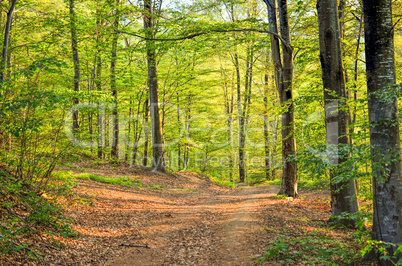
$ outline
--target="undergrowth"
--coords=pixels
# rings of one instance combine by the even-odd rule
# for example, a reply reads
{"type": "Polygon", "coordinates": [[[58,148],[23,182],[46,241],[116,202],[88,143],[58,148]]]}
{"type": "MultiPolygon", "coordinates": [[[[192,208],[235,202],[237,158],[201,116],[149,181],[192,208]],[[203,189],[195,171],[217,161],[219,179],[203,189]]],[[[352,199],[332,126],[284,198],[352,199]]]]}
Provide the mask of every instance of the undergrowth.
{"type": "Polygon", "coordinates": [[[280,234],[279,238],[274,241],[270,242],[271,246],[267,249],[265,255],[257,259],[262,262],[268,262],[278,260],[282,264],[289,264],[302,263],[324,265],[350,265],[359,259],[359,254],[355,251],[347,244],[339,243],[339,241],[328,236],[325,236],[315,232],[303,237],[291,237],[280,234]]]}
{"type": "Polygon", "coordinates": [[[55,185],[45,187],[36,185],[41,181],[33,181],[29,182],[25,180],[12,177],[8,175],[3,175],[0,179],[0,253],[2,257],[8,254],[18,253],[21,261],[30,260],[41,261],[44,255],[33,248],[39,242],[45,243],[46,246],[53,246],[54,242],[47,243],[46,235],[52,235],[64,237],[64,238],[77,236],[77,233],[72,230],[71,225],[72,221],[65,218],[62,212],[62,206],[56,202],[55,196],[65,192],[68,190],[69,183],[59,187],[55,185]]]}

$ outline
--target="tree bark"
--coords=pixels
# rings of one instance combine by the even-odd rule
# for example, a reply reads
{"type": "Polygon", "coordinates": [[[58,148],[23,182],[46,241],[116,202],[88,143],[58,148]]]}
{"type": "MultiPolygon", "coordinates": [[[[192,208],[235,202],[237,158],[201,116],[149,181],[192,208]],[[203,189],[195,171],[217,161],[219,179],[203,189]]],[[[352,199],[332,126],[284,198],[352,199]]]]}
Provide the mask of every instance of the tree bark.
{"type": "Polygon", "coordinates": [[[271,171],[271,155],[269,133],[269,126],[268,105],[268,98],[269,88],[268,81],[269,83],[268,73],[265,73],[264,76],[264,142],[265,162],[265,179],[269,180],[272,178],[271,171]]]}
{"type": "MultiPolygon", "coordinates": [[[[97,91],[102,91],[102,67],[101,46],[101,29],[102,23],[100,11],[100,1],[98,0],[97,3],[97,18],[96,22],[97,26],[96,41],[96,70],[95,85],[97,91]]],[[[105,112],[104,108],[103,103],[99,102],[98,105],[98,117],[97,121],[98,131],[98,141],[97,154],[99,159],[103,159],[104,155],[103,147],[104,145],[104,124],[105,112]]]]}
{"type": "Polygon", "coordinates": [[[330,171],[332,216],[330,221],[345,224],[353,225],[353,220],[347,219],[340,219],[336,217],[344,213],[357,213],[358,207],[356,196],[356,189],[354,180],[352,179],[341,182],[337,181],[338,176],[345,175],[347,169],[341,169],[341,164],[347,160],[348,155],[341,151],[350,143],[348,133],[348,115],[346,105],[346,101],[345,78],[342,60],[342,53],[339,29],[338,16],[338,10],[336,1],[326,0],[318,0],[317,5],[319,28],[320,54],[320,58],[322,69],[322,76],[324,91],[324,98],[326,133],[327,150],[329,154],[329,162],[332,168],[330,171]]]}
{"type": "MultiPolygon", "coordinates": [[[[71,38],[72,52],[73,61],[74,67],[74,82],[73,80],[74,88],[74,92],[78,93],[80,90],[80,82],[81,76],[79,59],[78,46],[78,39],[77,34],[76,21],[75,4],[74,0],[69,0],[70,27],[71,38]]],[[[72,113],[73,123],[73,132],[77,131],[79,127],[79,113],[77,109],[73,109],[72,113]]],[[[73,99],[73,104],[76,105],[79,103],[79,99],[75,96],[73,99]]]]}
{"type": "Polygon", "coordinates": [[[119,6],[120,0],[115,0],[115,14],[113,24],[113,34],[111,54],[111,65],[110,69],[111,73],[111,77],[110,84],[112,93],[113,101],[113,107],[112,114],[113,120],[112,127],[113,133],[111,151],[111,158],[118,158],[119,132],[118,107],[117,91],[116,84],[116,68],[117,52],[117,48],[119,33],[118,34],[120,16],[119,13],[119,6]]]}
{"type": "MultiPolygon", "coordinates": [[[[165,172],[163,153],[162,133],[161,132],[160,119],[158,101],[158,87],[157,68],[156,51],[154,42],[147,40],[146,43],[147,54],[148,74],[148,82],[150,101],[151,124],[152,140],[153,162],[152,160],[153,169],[155,170],[165,172]]],[[[153,0],[144,0],[144,25],[145,33],[147,38],[154,38],[154,16],[153,0]]]]}
{"type": "Polygon", "coordinates": [[[235,53],[234,56],[234,61],[236,73],[236,80],[237,96],[237,100],[238,122],[238,145],[239,145],[238,149],[239,165],[238,163],[239,177],[239,181],[240,183],[244,183],[245,179],[245,175],[244,148],[243,142],[244,144],[244,118],[242,113],[241,96],[240,70],[239,62],[237,53],[235,53]]]}
{"type": "Polygon", "coordinates": [[[400,155],[400,139],[398,121],[398,111],[397,96],[386,98],[391,86],[396,83],[394,50],[393,37],[392,6],[391,0],[363,0],[366,64],[367,86],[369,99],[368,106],[370,129],[370,137],[373,173],[373,190],[374,194],[373,203],[374,209],[372,239],[397,244],[402,243],[402,228],[401,224],[402,214],[402,177],[400,155]]]}
{"type": "MultiPolygon", "coordinates": [[[[296,164],[292,159],[296,153],[296,145],[294,137],[294,110],[292,90],[293,72],[293,51],[290,46],[291,44],[287,6],[287,0],[279,0],[279,9],[280,19],[281,37],[286,43],[285,45],[282,41],[283,61],[282,63],[278,36],[271,34],[271,48],[273,64],[275,69],[275,81],[282,107],[287,109],[282,115],[282,157],[283,169],[282,184],[278,194],[284,194],[288,196],[295,197],[297,196],[297,168],[296,164]]],[[[269,30],[277,35],[278,29],[276,11],[276,0],[264,0],[268,8],[269,30]]]]}
{"type": "Polygon", "coordinates": [[[10,34],[10,30],[12,22],[12,16],[15,8],[16,0],[12,0],[10,8],[7,13],[7,17],[5,29],[3,45],[2,56],[1,63],[0,68],[1,66],[0,77],[0,84],[4,84],[4,73],[6,66],[8,51],[9,40],[10,34]]]}

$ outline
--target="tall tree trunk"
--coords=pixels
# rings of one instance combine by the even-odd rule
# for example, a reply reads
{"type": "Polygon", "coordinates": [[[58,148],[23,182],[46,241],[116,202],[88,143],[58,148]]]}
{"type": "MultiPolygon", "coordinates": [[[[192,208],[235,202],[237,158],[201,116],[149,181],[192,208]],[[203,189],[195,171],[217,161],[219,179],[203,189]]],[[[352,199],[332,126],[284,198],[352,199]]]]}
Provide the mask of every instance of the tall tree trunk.
{"type": "MultiPolygon", "coordinates": [[[[97,122],[98,132],[98,148],[97,150],[98,158],[101,159],[104,157],[104,153],[103,149],[105,141],[104,136],[104,130],[105,107],[103,102],[99,102],[98,105],[98,118],[97,122]]],[[[101,83],[102,63],[100,53],[99,55],[99,51],[97,57],[96,78],[96,90],[98,91],[102,91],[101,83]]]]}
{"type": "MultiPolygon", "coordinates": [[[[180,96],[179,98],[179,93],[180,92],[176,91],[177,103],[177,114],[178,132],[179,130],[178,134],[180,137],[179,141],[177,142],[178,156],[178,171],[181,171],[181,135],[180,118],[180,107],[179,102],[180,96]]],[[[178,84],[176,84],[176,90],[178,90],[178,84]]],[[[176,60],[176,65],[178,64],[177,61],[177,57],[176,60]]]]}
{"type": "MultiPolygon", "coordinates": [[[[294,137],[294,110],[292,90],[293,72],[293,51],[291,47],[287,6],[287,0],[279,0],[279,8],[281,35],[282,39],[285,43],[282,42],[283,60],[282,64],[279,42],[279,38],[271,34],[271,47],[273,64],[275,69],[275,81],[282,107],[286,107],[286,111],[282,115],[282,157],[283,169],[282,184],[278,194],[284,194],[293,197],[297,197],[297,168],[296,164],[292,159],[296,153],[296,145],[294,137]]],[[[264,0],[268,8],[269,30],[274,33],[278,33],[276,10],[276,0],[264,0]]]]}
{"type": "Polygon", "coordinates": [[[116,71],[117,49],[118,39],[119,35],[118,33],[120,16],[119,6],[120,0],[115,0],[115,18],[113,24],[113,34],[111,54],[111,80],[110,82],[113,100],[113,108],[112,112],[113,122],[112,126],[113,134],[112,138],[111,157],[116,158],[118,157],[119,133],[118,107],[118,103],[116,83],[116,71]]]}
{"type": "Polygon", "coordinates": [[[394,26],[392,22],[392,0],[363,0],[366,64],[367,86],[369,99],[368,106],[370,129],[370,137],[373,173],[373,189],[374,193],[373,204],[374,211],[372,239],[397,244],[402,243],[402,177],[400,155],[400,140],[398,120],[398,110],[397,97],[387,98],[388,88],[396,83],[394,50],[393,38],[394,26]]]}
{"type": "MultiPolygon", "coordinates": [[[[363,24],[363,12],[362,10],[359,24],[359,30],[357,38],[357,43],[355,52],[355,56],[354,61],[355,59],[354,66],[354,88],[353,97],[355,104],[357,101],[357,91],[358,71],[358,59],[361,40],[363,24]]],[[[353,125],[350,129],[350,133],[353,137],[354,129],[354,125],[356,121],[356,115],[357,109],[355,106],[353,113],[353,115],[351,121],[353,124],[353,125]]]]}
{"type": "MultiPolygon", "coordinates": [[[[146,43],[147,54],[148,74],[148,82],[150,101],[151,124],[152,142],[153,159],[152,164],[153,169],[159,171],[165,171],[164,165],[162,135],[161,131],[159,110],[158,101],[158,90],[157,67],[156,52],[155,43],[151,41],[147,40],[146,43]]],[[[154,12],[153,1],[151,0],[144,0],[144,7],[145,11],[144,18],[144,24],[145,34],[147,38],[154,38],[154,16],[155,16],[154,12]]]]}
{"type": "Polygon", "coordinates": [[[4,73],[6,66],[8,51],[9,40],[10,36],[10,32],[12,21],[12,16],[15,8],[16,0],[12,0],[10,8],[7,13],[7,17],[5,29],[3,45],[2,56],[0,68],[1,68],[0,75],[0,84],[3,85],[4,81],[4,73]]]}
{"type": "Polygon", "coordinates": [[[190,93],[187,97],[186,112],[185,117],[186,119],[185,124],[186,122],[185,127],[186,141],[184,145],[184,161],[185,165],[184,168],[186,168],[189,166],[190,160],[189,154],[190,152],[189,146],[190,146],[188,141],[189,137],[191,123],[189,122],[191,119],[191,112],[192,96],[190,93]]]}
{"type": "Polygon", "coordinates": [[[322,77],[324,89],[325,115],[327,149],[330,156],[329,161],[332,167],[330,172],[331,188],[331,196],[332,216],[330,221],[345,224],[353,224],[353,221],[349,219],[340,219],[336,217],[344,213],[354,213],[358,211],[358,206],[356,196],[356,189],[354,179],[340,182],[336,181],[338,176],[345,174],[346,169],[341,169],[343,166],[338,166],[347,160],[348,154],[344,154],[344,147],[349,144],[348,129],[348,114],[346,110],[346,99],[344,70],[342,60],[342,53],[339,30],[338,17],[338,9],[335,1],[329,0],[318,0],[317,5],[319,28],[320,50],[320,58],[322,69],[322,77]]]}
{"type": "Polygon", "coordinates": [[[145,101],[144,104],[144,146],[144,151],[143,155],[142,164],[143,166],[147,166],[148,162],[148,156],[149,138],[149,131],[148,127],[149,115],[149,96],[147,96],[145,101]]]}
{"type": "Polygon", "coordinates": [[[244,169],[245,182],[247,177],[246,172],[245,156],[246,138],[247,132],[249,119],[249,115],[251,104],[251,97],[253,73],[254,56],[253,45],[253,41],[247,49],[246,63],[245,84],[245,92],[243,102],[242,119],[243,117],[243,127],[241,131],[241,139],[240,143],[243,154],[243,161],[242,166],[244,169]]]}
{"type": "MultiPolygon", "coordinates": [[[[234,95],[233,97],[234,88],[233,84],[229,85],[228,79],[224,69],[223,68],[222,63],[221,65],[221,72],[223,79],[224,77],[224,83],[223,88],[225,103],[225,109],[227,117],[227,126],[228,142],[230,147],[230,151],[232,150],[232,124],[233,120],[232,115],[233,117],[234,104],[233,106],[234,100],[234,95]],[[229,91],[229,86],[231,89],[231,91],[229,91]]],[[[233,182],[233,172],[232,174],[233,162],[232,153],[230,152],[229,156],[228,160],[229,166],[229,178],[230,182],[233,182]]]]}
{"type": "MultiPolygon", "coordinates": [[[[91,75],[89,79],[88,80],[88,92],[93,91],[95,88],[94,84],[96,75],[96,56],[94,56],[93,65],[93,70],[91,71],[91,75]]],[[[91,146],[91,153],[92,155],[94,146],[92,144],[94,139],[93,132],[94,134],[93,125],[93,113],[91,110],[88,115],[89,130],[91,146]]],[[[87,70],[89,73],[89,62],[87,62],[87,70]]],[[[90,104],[92,104],[92,102],[90,99],[90,104]]]]}
{"type": "Polygon", "coordinates": [[[245,163],[244,148],[243,144],[244,140],[244,118],[242,113],[241,94],[241,90],[240,69],[238,57],[237,53],[235,53],[234,56],[234,61],[236,73],[236,80],[237,96],[237,100],[238,122],[238,156],[239,162],[238,166],[239,174],[239,181],[240,183],[244,183],[245,179],[245,163]]]}
{"type": "MultiPolygon", "coordinates": [[[[134,134],[133,142],[135,139],[135,131],[136,131],[135,127],[132,122],[133,114],[133,102],[130,98],[129,107],[129,115],[128,113],[129,118],[127,136],[128,136],[127,141],[127,143],[130,143],[131,133],[132,130],[134,132],[133,136],[134,134]]],[[[125,153],[125,161],[128,162],[130,151],[130,145],[127,145],[125,153]]],[[[130,161],[135,164],[135,160],[130,161]]],[[[133,156],[134,154],[134,146],[133,148],[133,156]]]]}
{"type": "Polygon", "coordinates": [[[268,181],[272,178],[271,171],[271,152],[269,134],[269,130],[268,101],[269,88],[268,81],[269,83],[268,73],[265,73],[264,78],[264,141],[265,163],[265,177],[268,181]]]}
{"type": "MultiPolygon", "coordinates": [[[[139,126],[139,123],[138,118],[140,117],[141,105],[142,107],[141,101],[143,93],[142,91],[141,96],[141,97],[138,101],[136,117],[133,127],[133,134],[134,132],[133,141],[134,141],[132,161],[133,164],[136,164],[136,162],[138,154],[139,142],[142,132],[143,128],[139,126]]],[[[145,101],[147,101],[147,98],[145,98],[145,101]]]]}
{"type": "MultiPolygon", "coordinates": [[[[80,90],[80,82],[81,76],[79,60],[78,45],[78,41],[76,23],[75,4],[74,0],[69,0],[70,27],[71,37],[72,53],[74,68],[74,92],[78,93],[80,90]]],[[[77,131],[79,127],[79,114],[77,109],[73,109],[72,113],[73,123],[73,132],[77,131]]],[[[73,98],[73,102],[76,106],[79,102],[79,99],[76,97],[73,98]]]]}
{"type": "MultiPolygon", "coordinates": [[[[96,38],[96,67],[95,82],[95,86],[97,91],[102,91],[102,68],[101,45],[102,40],[101,31],[102,24],[101,13],[101,7],[100,0],[97,0],[97,8],[96,13],[97,11],[96,23],[97,27],[96,38]]],[[[105,140],[104,139],[104,128],[105,108],[103,102],[98,102],[98,117],[97,121],[98,133],[98,144],[97,150],[98,158],[101,159],[104,157],[104,153],[103,148],[105,140]]]]}
{"type": "Polygon", "coordinates": [[[275,179],[276,175],[276,164],[277,148],[278,130],[278,124],[279,126],[278,120],[280,120],[276,117],[275,116],[272,120],[272,124],[271,125],[273,131],[272,134],[272,144],[271,163],[272,168],[271,175],[272,173],[272,178],[275,179]]]}

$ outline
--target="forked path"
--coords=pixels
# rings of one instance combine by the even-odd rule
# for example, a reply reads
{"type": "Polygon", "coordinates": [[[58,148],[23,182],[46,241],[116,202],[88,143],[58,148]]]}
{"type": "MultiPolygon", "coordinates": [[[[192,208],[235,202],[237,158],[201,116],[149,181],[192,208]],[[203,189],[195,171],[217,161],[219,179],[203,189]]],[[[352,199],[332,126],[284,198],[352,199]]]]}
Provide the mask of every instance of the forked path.
{"type": "Polygon", "coordinates": [[[154,205],[154,219],[150,219],[141,228],[135,243],[131,242],[111,259],[107,261],[104,265],[180,265],[184,264],[191,265],[253,265],[258,263],[252,257],[263,253],[266,243],[265,235],[261,219],[258,214],[260,210],[270,204],[273,196],[279,189],[274,186],[261,188],[251,187],[244,187],[231,193],[222,195],[212,191],[204,193],[187,193],[182,195],[175,200],[171,201],[167,200],[154,205]],[[144,245],[147,244],[150,248],[135,247],[134,245],[144,245]]]}

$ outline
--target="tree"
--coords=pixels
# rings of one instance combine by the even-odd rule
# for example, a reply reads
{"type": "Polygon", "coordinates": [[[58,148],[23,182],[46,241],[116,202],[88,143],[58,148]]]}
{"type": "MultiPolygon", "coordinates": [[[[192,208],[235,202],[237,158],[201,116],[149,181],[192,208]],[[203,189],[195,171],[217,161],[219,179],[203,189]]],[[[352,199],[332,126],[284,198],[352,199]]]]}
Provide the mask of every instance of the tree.
{"type": "MultiPolygon", "coordinates": [[[[69,0],[70,27],[71,39],[72,54],[74,67],[74,82],[73,80],[74,88],[74,92],[78,93],[80,90],[80,84],[81,74],[79,58],[78,47],[78,41],[76,21],[75,4],[74,0],[69,0]]],[[[72,113],[73,123],[73,132],[77,131],[79,127],[79,123],[78,118],[79,114],[77,109],[73,109],[72,113]]],[[[79,103],[79,99],[75,96],[73,100],[74,105],[79,103]]]]}
{"type": "Polygon", "coordinates": [[[402,243],[402,229],[401,225],[402,211],[402,197],[401,193],[402,175],[400,157],[400,138],[398,120],[398,106],[396,97],[390,97],[389,93],[396,81],[393,37],[394,27],[392,20],[392,0],[363,0],[364,21],[366,64],[367,88],[369,98],[368,103],[368,109],[370,128],[370,136],[373,178],[373,205],[374,209],[372,239],[397,244],[402,243]]]}
{"type": "Polygon", "coordinates": [[[116,78],[116,69],[117,51],[117,47],[119,36],[119,32],[118,34],[120,16],[119,13],[119,6],[120,0],[115,0],[115,11],[113,25],[113,31],[111,55],[111,65],[110,69],[111,73],[110,78],[110,84],[114,103],[112,112],[113,118],[112,128],[113,132],[112,140],[111,155],[112,158],[118,158],[118,146],[119,132],[118,109],[118,101],[117,97],[116,78]]]}
{"type": "Polygon", "coordinates": [[[4,72],[7,60],[8,49],[10,34],[10,30],[12,22],[12,18],[13,14],[15,8],[16,0],[11,0],[11,5],[7,13],[7,17],[5,29],[4,37],[2,54],[1,63],[0,68],[1,66],[0,77],[0,83],[3,84],[4,80],[4,72]]]}
{"type": "Polygon", "coordinates": [[[292,160],[296,153],[296,145],[294,137],[294,110],[292,89],[293,73],[293,49],[291,45],[287,4],[287,0],[279,0],[280,32],[281,31],[283,59],[281,59],[281,53],[279,44],[277,19],[276,12],[276,0],[263,0],[268,7],[269,31],[276,34],[270,34],[271,38],[271,50],[273,63],[275,70],[275,81],[279,96],[281,105],[284,110],[282,117],[282,154],[283,170],[282,183],[279,194],[285,194],[292,197],[297,197],[297,168],[296,163],[292,160]]]}
{"type": "MultiPolygon", "coordinates": [[[[95,59],[96,63],[95,84],[97,91],[102,91],[102,81],[101,83],[102,75],[102,66],[101,47],[102,37],[103,37],[101,33],[103,24],[103,20],[101,6],[101,1],[97,0],[96,5],[97,3],[96,10],[96,42],[95,47],[96,49],[95,54],[96,52],[95,59]]],[[[101,102],[97,105],[99,106],[97,123],[98,131],[98,141],[97,154],[99,159],[103,159],[104,155],[103,147],[104,143],[104,123],[103,118],[105,115],[104,107],[101,102]]]]}
{"type": "MultiPolygon", "coordinates": [[[[148,81],[150,105],[151,123],[152,148],[153,154],[153,169],[160,171],[164,171],[163,147],[160,120],[158,101],[158,94],[157,63],[155,43],[153,41],[147,40],[146,43],[147,56],[148,72],[148,81]]],[[[155,1],[149,0],[144,0],[144,26],[146,37],[150,39],[154,38],[155,34],[154,20],[155,18],[155,4],[161,4],[156,0],[155,1]]]]}
{"type": "MultiPolygon", "coordinates": [[[[264,105],[264,140],[265,174],[265,178],[268,180],[274,179],[275,175],[276,137],[277,133],[276,131],[277,123],[277,118],[275,114],[274,117],[270,117],[270,110],[269,106],[272,106],[273,98],[278,98],[274,90],[274,94],[270,90],[269,80],[270,81],[269,75],[270,69],[270,61],[268,53],[264,56],[266,56],[264,79],[263,88],[264,86],[264,99],[263,97],[264,105]]],[[[274,103],[272,108],[277,108],[277,104],[274,103]]],[[[274,88],[274,86],[271,87],[274,88]]]]}
{"type": "Polygon", "coordinates": [[[350,143],[348,133],[348,115],[346,105],[345,78],[343,65],[338,18],[338,9],[335,1],[327,0],[318,0],[317,5],[319,28],[320,54],[320,58],[322,69],[322,76],[324,91],[325,117],[326,133],[327,151],[330,153],[329,160],[332,167],[330,171],[332,216],[331,221],[336,221],[342,223],[351,223],[352,220],[339,219],[335,217],[345,213],[354,213],[358,211],[355,183],[353,179],[348,179],[343,181],[339,181],[339,176],[345,175],[347,169],[339,167],[342,163],[346,161],[348,156],[344,151],[348,144],[350,143]]]}

